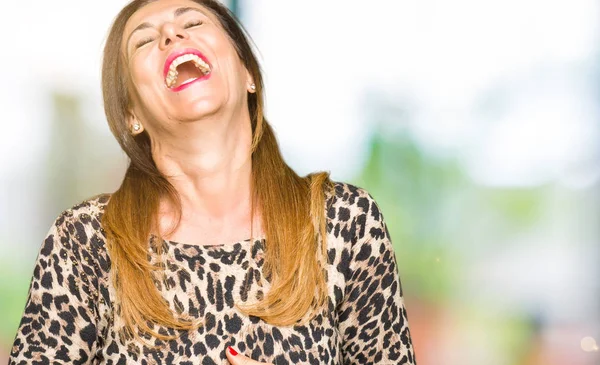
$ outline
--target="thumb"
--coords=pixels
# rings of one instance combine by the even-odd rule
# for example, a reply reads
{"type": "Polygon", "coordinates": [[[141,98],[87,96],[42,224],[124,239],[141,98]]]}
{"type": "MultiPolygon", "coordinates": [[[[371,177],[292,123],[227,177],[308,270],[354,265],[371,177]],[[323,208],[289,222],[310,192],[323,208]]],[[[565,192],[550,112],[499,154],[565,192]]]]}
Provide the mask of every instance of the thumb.
{"type": "Polygon", "coordinates": [[[254,365],[263,364],[265,363],[260,363],[251,359],[240,353],[237,349],[230,346],[226,348],[226,354],[227,358],[231,364],[232,365],[254,365]]]}

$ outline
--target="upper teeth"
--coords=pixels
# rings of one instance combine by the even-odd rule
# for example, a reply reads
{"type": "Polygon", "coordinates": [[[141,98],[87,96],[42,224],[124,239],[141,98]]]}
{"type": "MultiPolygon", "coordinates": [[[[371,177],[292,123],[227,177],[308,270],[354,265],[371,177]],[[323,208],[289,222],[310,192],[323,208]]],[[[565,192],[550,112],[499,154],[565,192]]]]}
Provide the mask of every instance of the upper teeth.
{"type": "Polygon", "coordinates": [[[195,66],[202,71],[202,73],[206,75],[210,72],[210,68],[208,64],[198,56],[194,54],[186,54],[176,58],[171,64],[167,75],[165,80],[167,85],[170,89],[176,82],[178,74],[177,67],[181,64],[189,61],[193,61],[195,66]]]}

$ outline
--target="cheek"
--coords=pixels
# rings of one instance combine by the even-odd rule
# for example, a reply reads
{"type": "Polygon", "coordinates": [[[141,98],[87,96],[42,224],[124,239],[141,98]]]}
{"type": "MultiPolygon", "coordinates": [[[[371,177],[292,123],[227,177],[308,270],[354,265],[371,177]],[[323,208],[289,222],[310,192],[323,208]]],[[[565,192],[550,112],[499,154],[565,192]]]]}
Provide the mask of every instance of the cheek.
{"type": "MultiPolygon", "coordinates": [[[[146,61],[141,57],[136,60],[132,60],[130,67],[131,87],[135,90],[135,94],[136,104],[141,107],[144,112],[139,112],[141,117],[145,119],[149,118],[154,120],[157,116],[156,113],[160,113],[161,108],[160,105],[163,105],[163,101],[160,100],[160,87],[162,86],[160,83],[160,79],[155,70],[152,73],[152,66],[147,59],[146,61]]],[[[145,122],[148,123],[147,119],[145,122]]]]}
{"type": "Polygon", "coordinates": [[[218,60],[218,63],[223,72],[223,77],[228,80],[233,80],[237,78],[240,71],[244,69],[234,47],[228,37],[221,34],[215,34],[206,40],[209,46],[213,49],[218,60]]]}
{"type": "Polygon", "coordinates": [[[228,53],[222,60],[223,71],[223,76],[229,85],[236,88],[240,85],[244,83],[244,79],[245,69],[242,63],[239,59],[235,51],[232,53],[228,53]]]}
{"type": "Polygon", "coordinates": [[[141,54],[134,58],[130,64],[130,67],[132,79],[135,85],[139,87],[150,86],[148,85],[156,84],[157,80],[160,81],[159,76],[156,69],[157,67],[152,61],[153,57],[150,55],[143,55],[141,54]]]}

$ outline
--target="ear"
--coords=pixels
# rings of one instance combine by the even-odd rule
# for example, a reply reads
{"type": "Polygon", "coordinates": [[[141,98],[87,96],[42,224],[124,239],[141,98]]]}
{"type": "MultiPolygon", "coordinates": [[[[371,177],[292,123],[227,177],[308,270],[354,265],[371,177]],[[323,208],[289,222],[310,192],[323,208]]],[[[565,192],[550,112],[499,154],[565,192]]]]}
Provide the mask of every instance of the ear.
{"type": "Polygon", "coordinates": [[[248,81],[247,83],[247,87],[246,87],[248,92],[251,93],[255,93],[256,91],[256,86],[253,81],[248,81]]]}
{"type": "Polygon", "coordinates": [[[249,93],[255,93],[256,91],[256,86],[253,79],[252,75],[246,69],[246,88],[249,93]]]}
{"type": "Polygon", "coordinates": [[[128,114],[127,120],[128,128],[130,132],[133,136],[137,135],[143,132],[144,131],[144,127],[143,125],[131,110],[128,114]]]}

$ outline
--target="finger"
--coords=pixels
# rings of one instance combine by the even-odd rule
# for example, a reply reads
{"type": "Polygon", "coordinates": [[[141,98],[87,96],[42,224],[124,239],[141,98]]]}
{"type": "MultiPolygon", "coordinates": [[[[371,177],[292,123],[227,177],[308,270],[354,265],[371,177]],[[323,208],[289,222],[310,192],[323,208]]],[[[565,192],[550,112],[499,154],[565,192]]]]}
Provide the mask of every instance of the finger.
{"type": "Polygon", "coordinates": [[[226,350],[226,354],[227,358],[232,365],[263,365],[267,364],[253,360],[239,352],[239,350],[230,346],[226,350]]]}
{"type": "Polygon", "coordinates": [[[241,353],[240,353],[238,349],[230,346],[226,348],[226,355],[231,365],[245,365],[258,364],[252,360],[241,353]]]}

